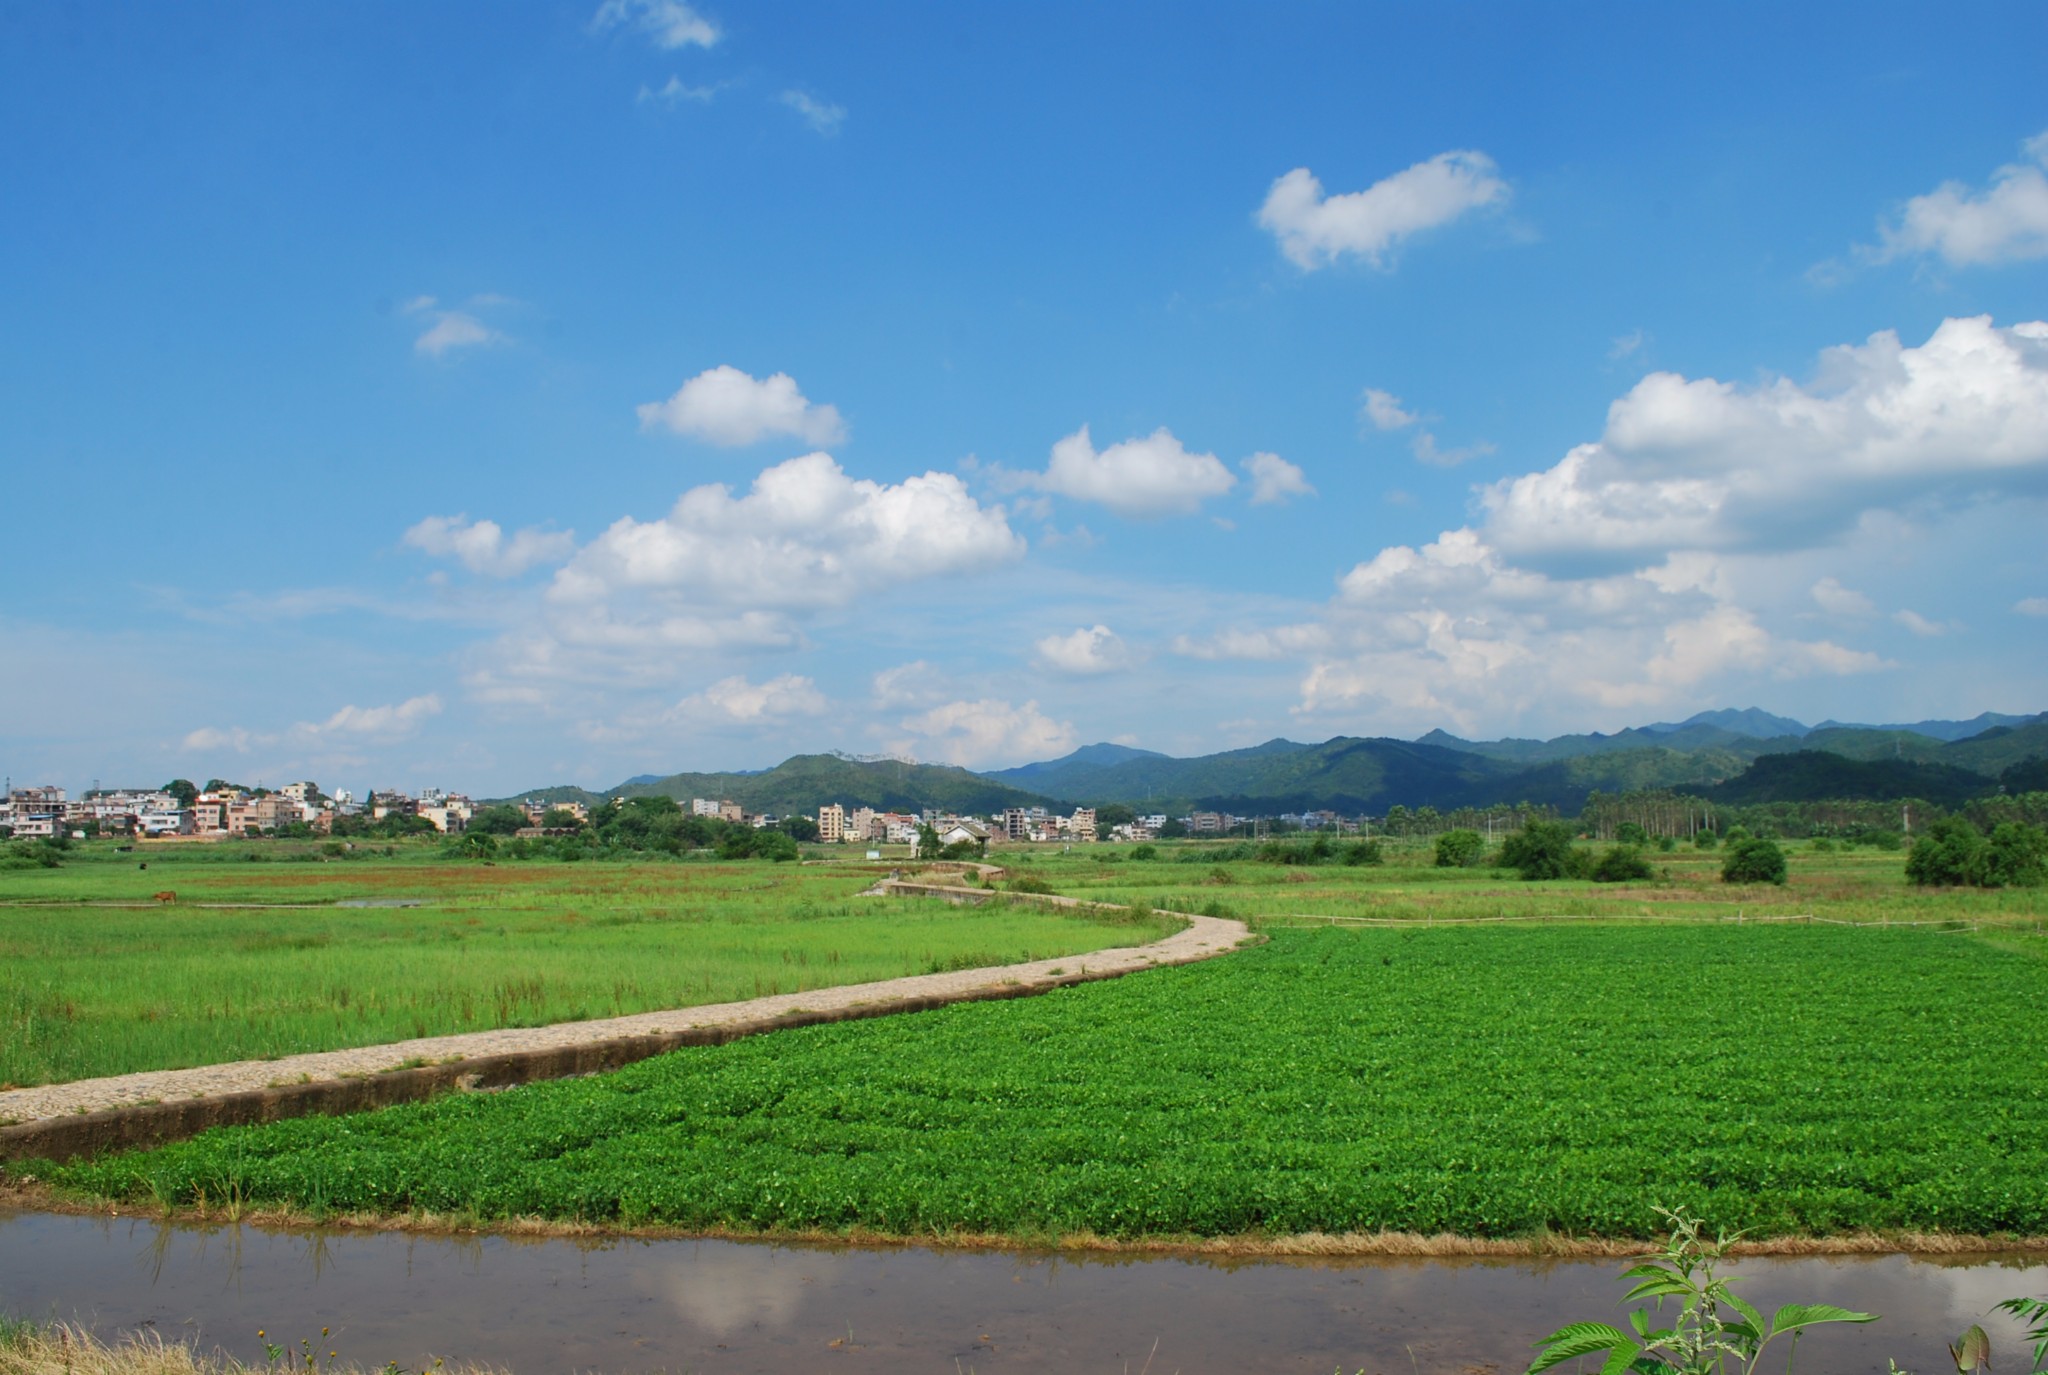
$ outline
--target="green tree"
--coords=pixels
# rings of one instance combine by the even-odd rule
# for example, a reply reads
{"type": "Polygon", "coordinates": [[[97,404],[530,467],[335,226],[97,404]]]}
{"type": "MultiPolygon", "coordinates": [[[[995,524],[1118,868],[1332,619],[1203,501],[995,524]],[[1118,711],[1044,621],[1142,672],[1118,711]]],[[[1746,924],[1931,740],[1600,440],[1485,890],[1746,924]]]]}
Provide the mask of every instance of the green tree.
{"type": "Polygon", "coordinates": [[[1099,834],[1107,836],[1116,826],[1134,824],[1137,815],[1134,809],[1126,804],[1111,803],[1096,807],[1096,823],[1099,834]]]}
{"type": "Polygon", "coordinates": [[[498,804],[480,809],[472,815],[466,829],[470,833],[495,836],[510,836],[530,824],[524,809],[508,804],[498,804]]]}
{"type": "Polygon", "coordinates": [[[581,830],[585,823],[576,813],[565,808],[551,807],[543,814],[540,824],[543,829],[581,830]]]}
{"type": "Polygon", "coordinates": [[[2048,875],[2048,834],[2037,828],[2017,822],[2007,822],[1996,827],[1989,838],[1976,881],[1984,887],[2039,887],[2048,875]]]}
{"type": "Polygon", "coordinates": [[[921,860],[940,859],[944,848],[936,829],[926,822],[919,825],[916,857],[921,860]]]}
{"type": "Polygon", "coordinates": [[[1500,858],[1503,867],[1515,869],[1525,881],[1553,880],[1572,876],[1581,866],[1575,859],[1572,830],[1565,822],[1540,820],[1530,822],[1508,837],[1503,845],[1500,858]]]}
{"type": "Polygon", "coordinates": [[[1455,829],[1444,832],[1438,836],[1435,845],[1435,866],[1449,868],[1475,867],[1482,863],[1486,852],[1485,838],[1477,830],[1455,829]]]}
{"type": "Polygon", "coordinates": [[[159,790],[174,797],[181,809],[189,809],[195,803],[200,791],[189,779],[177,778],[163,785],[159,790]]]}
{"type": "Polygon", "coordinates": [[[1761,838],[1749,838],[1731,843],[1722,865],[1722,878],[1725,883],[1768,883],[1782,886],[1787,880],[1787,867],[1784,853],[1774,841],[1761,838]]]}
{"type": "Polygon", "coordinates": [[[795,840],[804,843],[814,843],[819,840],[820,832],[817,822],[810,816],[799,814],[792,814],[783,818],[779,824],[779,828],[795,840]]]}
{"type": "Polygon", "coordinates": [[[1971,884],[1983,861],[1987,843],[1981,832],[1967,820],[1957,815],[1934,820],[1913,842],[1906,861],[1905,872],[1908,881],[1919,886],[1962,886],[1971,884]]]}

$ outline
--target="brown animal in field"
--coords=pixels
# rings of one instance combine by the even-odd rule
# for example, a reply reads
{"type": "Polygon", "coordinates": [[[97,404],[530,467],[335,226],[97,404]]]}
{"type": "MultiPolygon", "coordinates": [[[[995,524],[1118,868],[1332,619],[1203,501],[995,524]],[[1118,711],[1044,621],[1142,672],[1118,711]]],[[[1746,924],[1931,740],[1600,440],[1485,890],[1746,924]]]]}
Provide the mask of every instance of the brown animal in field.
{"type": "Polygon", "coordinates": [[[175,904],[178,898],[174,891],[166,890],[153,893],[153,900],[161,904],[175,904]]]}

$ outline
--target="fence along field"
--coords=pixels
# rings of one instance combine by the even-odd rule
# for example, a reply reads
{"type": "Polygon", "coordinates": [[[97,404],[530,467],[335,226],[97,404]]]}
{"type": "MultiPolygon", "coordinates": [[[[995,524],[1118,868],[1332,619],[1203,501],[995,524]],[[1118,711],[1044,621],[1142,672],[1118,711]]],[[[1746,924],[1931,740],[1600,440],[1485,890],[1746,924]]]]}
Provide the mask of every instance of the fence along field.
{"type": "Polygon", "coordinates": [[[1926,927],[1557,925],[1288,931],[1229,958],[1015,1002],[803,1030],[664,1056],[613,1074],[329,1119],[216,1132],[157,1152],[30,1171],[67,1188],[163,1207],[210,1201],[326,1212],[427,1213],[750,1231],[871,1229],[906,1236],[1266,1237],[1388,1229],[1485,1237],[1657,1235],[1657,1205],[1689,1207],[1712,1224],[1783,1237],[1870,1229],[2048,1235],[2048,1021],[2041,947],[1926,927]]]}
{"type": "Polygon", "coordinates": [[[404,856],[387,860],[247,862],[275,850],[222,846],[169,863],[92,847],[62,868],[0,872],[0,1087],[376,1044],[421,1036],[627,1014],[1089,951],[1156,938],[1167,923],[1137,929],[1025,906],[954,907],[935,901],[855,898],[874,876],[856,870],[769,864],[557,863],[489,866],[404,856]],[[339,908],[336,901],[419,899],[417,908],[339,908]],[[176,892],[176,905],[154,902],[157,891],[176,892]]]}

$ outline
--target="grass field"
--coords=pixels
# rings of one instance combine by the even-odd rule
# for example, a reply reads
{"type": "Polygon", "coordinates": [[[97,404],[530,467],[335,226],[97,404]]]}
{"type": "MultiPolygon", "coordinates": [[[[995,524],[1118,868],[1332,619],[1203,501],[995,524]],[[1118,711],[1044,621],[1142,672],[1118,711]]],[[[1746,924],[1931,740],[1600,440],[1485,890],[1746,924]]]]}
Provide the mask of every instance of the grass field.
{"type": "Polygon", "coordinates": [[[1644,1238],[1661,1230],[1655,1206],[1688,1206],[1714,1223],[1772,1234],[1825,1234],[1863,1228],[2048,1234],[2048,971],[2039,946],[1932,928],[1632,924],[1286,931],[1229,958],[1010,1003],[803,1030],[664,1056],[610,1075],[327,1119],[217,1132],[153,1153],[35,1171],[66,1186],[138,1202],[279,1204],[313,1211],[440,1212],[766,1230],[865,1227],[914,1237],[958,1230],[1036,1236],[1086,1231],[1112,1237],[1408,1230],[1494,1237],[1544,1232],[1644,1238]]]}
{"type": "Polygon", "coordinates": [[[1904,882],[1904,854],[1867,850],[1818,852],[1799,842],[1785,842],[1791,878],[1787,885],[1727,885],[1719,877],[1723,853],[1683,847],[1669,854],[1649,853],[1657,877],[1646,883],[1603,884],[1586,881],[1521,882],[1511,871],[1435,868],[1429,841],[1390,841],[1384,866],[1296,866],[1210,859],[1227,848],[1211,845],[1159,846],[1155,861],[1131,861],[1126,847],[1061,852],[1003,849],[990,856],[1018,873],[1038,875],[1062,894],[1120,903],[1143,900],[1165,908],[1235,915],[1258,926],[1284,924],[1290,919],[1521,920],[1576,916],[1667,919],[1812,916],[1831,920],[1885,923],[1954,921],[2041,928],[2048,920],[2048,889],[1918,890],[1904,882]]]}
{"type": "Polygon", "coordinates": [[[59,869],[0,871],[0,1085],[15,1086],[371,1044],[427,1035],[625,1014],[1086,951],[1153,939],[1166,925],[1136,929],[1020,906],[965,908],[915,900],[854,898],[874,875],[823,866],[649,863],[487,865],[438,861],[419,851],[340,862],[266,857],[292,853],[274,845],[217,846],[147,854],[148,863],[97,845],[59,869]],[[418,908],[341,908],[339,900],[419,898],[418,908]],[[176,907],[147,901],[157,890],[176,891],[176,907]]]}

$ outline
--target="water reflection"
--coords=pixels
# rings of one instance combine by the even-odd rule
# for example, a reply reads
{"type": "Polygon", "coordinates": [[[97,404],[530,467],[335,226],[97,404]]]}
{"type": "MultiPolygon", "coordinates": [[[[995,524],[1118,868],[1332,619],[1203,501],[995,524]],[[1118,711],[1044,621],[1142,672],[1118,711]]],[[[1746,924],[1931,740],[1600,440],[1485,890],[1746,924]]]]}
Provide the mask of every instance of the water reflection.
{"type": "MultiPolygon", "coordinates": [[[[291,1340],[331,1327],[329,1345],[371,1368],[392,1360],[416,1369],[440,1355],[528,1370],[809,1370],[824,1362],[858,1371],[1140,1370],[1171,1371],[1519,1371],[1537,1337],[1566,1320],[1618,1316],[1617,1262],[1363,1259],[1223,1261],[902,1248],[862,1250],[678,1240],[575,1241],[168,1226],[151,1219],[83,1218],[0,1213],[0,1310],[80,1321],[109,1335],[146,1326],[258,1361],[257,1328],[291,1340]]],[[[1745,1261],[1746,1293],[1764,1308],[1787,1301],[1829,1302],[1884,1314],[1878,1325],[1816,1334],[1801,1352],[1810,1369],[1937,1368],[1947,1339],[1980,1320],[2017,1357],[2017,1327],[1985,1316],[1997,1300],[2048,1289],[2039,1260],[1892,1257],[1745,1261]]]]}

